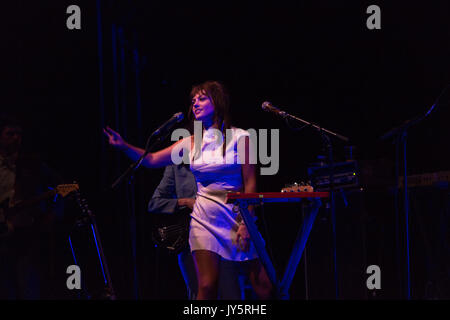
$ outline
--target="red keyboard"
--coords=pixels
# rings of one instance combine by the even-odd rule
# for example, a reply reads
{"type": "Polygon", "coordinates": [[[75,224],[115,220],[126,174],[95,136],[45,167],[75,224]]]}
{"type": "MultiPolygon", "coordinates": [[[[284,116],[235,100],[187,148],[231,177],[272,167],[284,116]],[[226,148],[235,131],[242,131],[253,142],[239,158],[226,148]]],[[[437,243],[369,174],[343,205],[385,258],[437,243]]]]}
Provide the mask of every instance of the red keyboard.
{"type": "Polygon", "coordinates": [[[329,198],[329,192],[272,192],[252,193],[232,192],[227,193],[227,203],[231,203],[237,200],[249,200],[250,202],[257,203],[263,202],[267,203],[272,202],[298,202],[305,198],[329,198]]]}

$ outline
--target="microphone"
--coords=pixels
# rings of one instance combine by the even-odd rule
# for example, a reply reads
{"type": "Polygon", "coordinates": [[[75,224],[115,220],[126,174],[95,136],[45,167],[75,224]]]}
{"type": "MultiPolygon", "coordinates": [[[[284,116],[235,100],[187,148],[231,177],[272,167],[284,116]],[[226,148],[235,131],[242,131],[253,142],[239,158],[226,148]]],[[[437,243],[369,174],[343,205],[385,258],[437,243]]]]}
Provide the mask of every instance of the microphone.
{"type": "Polygon", "coordinates": [[[284,117],[286,116],[286,112],[282,111],[278,108],[274,106],[273,106],[271,102],[266,101],[262,103],[262,109],[265,111],[274,113],[282,117],[284,117]]]}
{"type": "Polygon", "coordinates": [[[184,116],[182,112],[177,112],[179,113],[174,114],[171,118],[162,125],[155,131],[153,132],[152,136],[161,134],[161,133],[166,131],[182,120],[183,120],[184,116]]]}

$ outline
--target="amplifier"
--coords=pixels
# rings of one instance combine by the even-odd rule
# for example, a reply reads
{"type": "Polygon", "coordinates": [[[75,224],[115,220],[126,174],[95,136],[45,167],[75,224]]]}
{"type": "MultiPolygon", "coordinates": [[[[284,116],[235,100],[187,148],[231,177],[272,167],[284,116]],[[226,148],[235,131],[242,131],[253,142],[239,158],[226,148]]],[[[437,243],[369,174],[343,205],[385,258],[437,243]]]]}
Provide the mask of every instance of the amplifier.
{"type": "MultiPolygon", "coordinates": [[[[349,188],[355,188],[359,187],[360,183],[359,178],[359,173],[358,166],[356,161],[352,160],[353,161],[349,161],[334,163],[333,168],[333,178],[334,188],[340,188],[338,189],[349,188]]],[[[330,179],[331,167],[328,165],[321,165],[319,166],[313,166],[308,168],[308,175],[312,185],[316,191],[326,191],[330,189],[330,179]]]]}
{"type": "MultiPolygon", "coordinates": [[[[450,182],[450,171],[439,171],[441,172],[426,173],[422,174],[410,175],[407,177],[408,181],[408,187],[414,187],[437,186],[448,186],[448,182],[450,182]]],[[[399,176],[399,187],[403,187],[404,183],[404,176],[399,176]]]]}

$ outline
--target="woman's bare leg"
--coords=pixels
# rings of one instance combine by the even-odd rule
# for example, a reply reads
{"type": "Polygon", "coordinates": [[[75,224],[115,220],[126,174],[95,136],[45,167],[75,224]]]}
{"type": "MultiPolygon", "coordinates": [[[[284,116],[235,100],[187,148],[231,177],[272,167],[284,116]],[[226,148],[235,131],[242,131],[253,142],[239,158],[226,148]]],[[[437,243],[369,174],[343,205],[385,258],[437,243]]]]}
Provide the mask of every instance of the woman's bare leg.
{"type": "Polygon", "coordinates": [[[267,274],[264,268],[258,259],[255,259],[250,262],[249,278],[256,295],[257,295],[259,299],[264,300],[273,298],[273,287],[267,274]]]}
{"type": "Polygon", "coordinates": [[[198,283],[198,289],[197,300],[210,300],[217,299],[218,293],[219,265],[220,260],[220,256],[213,252],[205,250],[197,250],[193,251],[193,255],[196,268],[198,283]]]}

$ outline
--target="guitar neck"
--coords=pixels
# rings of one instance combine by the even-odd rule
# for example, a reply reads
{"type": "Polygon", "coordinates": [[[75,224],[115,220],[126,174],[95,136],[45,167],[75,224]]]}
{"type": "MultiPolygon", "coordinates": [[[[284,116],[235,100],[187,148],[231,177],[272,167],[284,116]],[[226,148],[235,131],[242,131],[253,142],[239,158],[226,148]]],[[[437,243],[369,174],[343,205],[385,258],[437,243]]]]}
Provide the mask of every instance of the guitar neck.
{"type": "Polygon", "coordinates": [[[44,200],[46,200],[56,195],[57,192],[56,189],[55,190],[51,190],[46,192],[42,194],[27,200],[17,203],[14,207],[14,209],[20,209],[31,206],[35,205],[44,200]]]}

